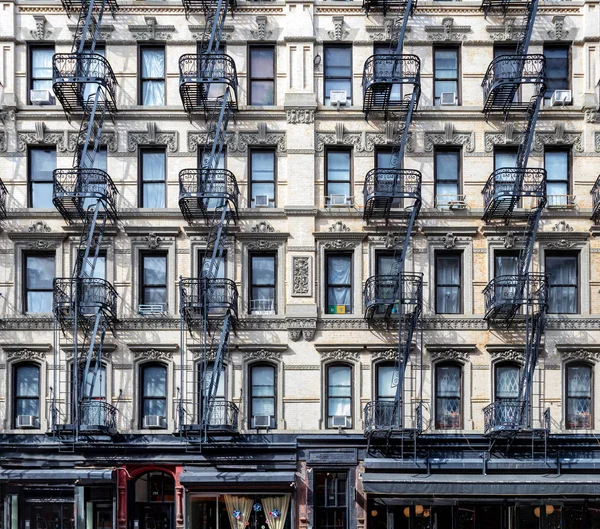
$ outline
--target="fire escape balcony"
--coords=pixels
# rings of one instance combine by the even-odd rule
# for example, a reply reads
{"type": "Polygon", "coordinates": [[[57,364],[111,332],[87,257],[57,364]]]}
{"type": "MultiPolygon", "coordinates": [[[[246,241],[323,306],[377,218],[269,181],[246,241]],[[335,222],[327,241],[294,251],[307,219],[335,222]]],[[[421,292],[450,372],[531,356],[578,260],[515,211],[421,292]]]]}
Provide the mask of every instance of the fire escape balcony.
{"type": "Polygon", "coordinates": [[[501,168],[496,170],[491,174],[482,191],[484,206],[483,220],[488,221],[496,219],[507,221],[514,216],[516,208],[523,208],[523,217],[526,218],[532,209],[543,208],[547,202],[546,185],[546,169],[527,168],[523,169],[515,168],[501,168]]]}
{"type": "Polygon", "coordinates": [[[74,168],[70,169],[57,169],[53,171],[53,203],[66,221],[70,224],[89,219],[93,209],[99,201],[101,201],[109,222],[115,224],[117,220],[116,200],[118,191],[109,175],[103,170],[92,168],[74,168]]]}
{"type": "Polygon", "coordinates": [[[364,431],[365,435],[370,436],[380,433],[393,436],[396,432],[404,435],[412,433],[416,434],[422,431],[422,407],[418,403],[413,414],[412,410],[404,410],[402,403],[392,400],[377,400],[366,403],[364,410],[364,431]]]}
{"type": "Polygon", "coordinates": [[[540,424],[534,425],[531,407],[527,405],[526,401],[522,399],[513,399],[494,402],[484,408],[484,432],[486,436],[501,438],[505,437],[509,438],[520,432],[527,431],[531,431],[541,436],[547,436],[550,431],[551,425],[551,421],[550,408],[545,409],[541,416],[540,424]]]}
{"type": "MultiPolygon", "coordinates": [[[[375,9],[382,9],[384,17],[390,9],[405,9],[407,5],[407,0],[363,0],[363,8],[366,14],[369,14],[370,10],[375,9]]],[[[411,15],[416,7],[418,1],[414,0],[412,4],[411,15]]]]}
{"type": "Polygon", "coordinates": [[[413,110],[417,108],[420,95],[420,61],[417,55],[378,54],[368,58],[364,65],[362,85],[363,89],[363,111],[367,119],[370,112],[383,112],[386,119],[389,112],[393,113],[395,120],[404,121],[411,105],[413,94],[416,95],[415,104],[413,110]]]}
{"type": "Polygon", "coordinates": [[[600,175],[599,175],[593,187],[591,192],[592,196],[592,220],[597,223],[600,219],[600,175]]]}
{"type": "Polygon", "coordinates": [[[227,204],[230,210],[237,216],[239,191],[235,176],[231,171],[224,169],[212,169],[202,168],[200,169],[184,169],[179,174],[179,205],[183,215],[187,222],[191,223],[202,218],[206,219],[210,218],[210,211],[227,204]]]}
{"type": "Polygon", "coordinates": [[[189,328],[198,328],[202,326],[205,317],[210,320],[222,320],[228,314],[237,320],[238,312],[238,293],[236,283],[230,279],[220,278],[182,278],[180,288],[181,298],[180,302],[183,316],[189,328]]]}
{"type": "Polygon", "coordinates": [[[411,216],[416,209],[417,215],[421,205],[421,186],[422,176],[419,171],[407,169],[372,169],[367,173],[363,190],[364,200],[364,212],[363,216],[366,221],[372,219],[407,218],[411,216]]]}
{"type": "Polygon", "coordinates": [[[548,291],[548,281],[545,275],[528,273],[520,275],[505,275],[497,277],[491,280],[483,291],[485,304],[485,319],[490,323],[504,323],[508,325],[517,314],[523,306],[528,306],[534,316],[542,312],[547,305],[548,291]]]}
{"type": "MultiPolygon", "coordinates": [[[[218,6],[218,0],[182,0],[182,4],[186,14],[186,18],[189,14],[196,13],[203,13],[205,14],[210,11],[215,11],[218,6]]],[[[237,5],[236,0],[223,0],[228,2],[229,9],[233,10],[237,5]]]]}
{"type": "Polygon", "coordinates": [[[210,405],[210,409],[207,414],[206,424],[204,424],[204,419],[202,415],[202,411],[197,415],[184,417],[185,422],[182,426],[183,433],[190,435],[202,433],[205,429],[212,433],[238,433],[239,429],[239,407],[234,403],[229,401],[217,400],[210,405]]]}
{"type": "Polygon", "coordinates": [[[0,179],[0,218],[6,218],[7,213],[6,209],[6,205],[8,196],[8,192],[6,187],[4,183],[0,179]]]}
{"type": "Polygon", "coordinates": [[[182,56],[179,61],[180,83],[180,94],[185,111],[189,114],[200,111],[204,112],[221,106],[226,88],[229,86],[231,95],[229,104],[237,111],[237,97],[238,79],[234,60],[228,55],[217,53],[209,54],[187,54],[182,56]]]}
{"type": "Polygon", "coordinates": [[[421,313],[422,307],[422,288],[423,278],[421,274],[402,273],[398,275],[379,275],[371,276],[365,283],[363,295],[365,310],[365,318],[370,319],[372,318],[410,316],[421,313]]]}
{"type": "Polygon", "coordinates": [[[543,97],[545,90],[545,73],[546,68],[544,56],[540,54],[520,55],[503,55],[496,58],[490,63],[482,83],[484,99],[483,111],[487,119],[491,113],[500,112],[506,117],[511,113],[528,113],[535,107],[538,97],[543,97]],[[526,84],[534,84],[534,95],[529,101],[523,101],[519,89],[526,84]]]}
{"type": "Polygon", "coordinates": [[[53,421],[55,432],[59,435],[73,435],[77,429],[81,435],[107,435],[112,436],[117,433],[117,408],[103,400],[97,400],[87,399],[79,403],[78,416],[78,427],[72,422],[61,421],[59,417],[55,417],[56,421],[53,421]]]}
{"type": "Polygon", "coordinates": [[[101,55],[93,53],[70,53],[68,54],[55,54],[53,58],[53,89],[57,98],[61,103],[66,113],[70,114],[77,111],[82,112],[90,94],[94,93],[94,87],[104,92],[104,100],[110,114],[116,113],[116,91],[117,81],[109,62],[101,55]]]}

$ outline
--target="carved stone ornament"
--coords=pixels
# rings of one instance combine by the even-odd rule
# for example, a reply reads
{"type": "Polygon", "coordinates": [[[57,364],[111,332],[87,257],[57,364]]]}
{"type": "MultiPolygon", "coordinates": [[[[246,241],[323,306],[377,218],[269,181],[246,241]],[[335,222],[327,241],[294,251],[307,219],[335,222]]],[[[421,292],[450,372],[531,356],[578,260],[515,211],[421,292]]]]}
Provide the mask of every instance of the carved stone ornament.
{"type": "Polygon", "coordinates": [[[444,132],[425,132],[424,136],[425,140],[424,147],[424,152],[433,152],[435,146],[440,145],[461,145],[465,147],[465,151],[470,153],[475,151],[475,138],[473,132],[461,133],[455,131],[453,123],[448,122],[444,124],[444,132]]]}
{"type": "Polygon", "coordinates": [[[28,229],[29,234],[30,233],[48,233],[52,231],[51,229],[44,221],[40,220],[31,224],[28,229]]]}
{"type": "Polygon", "coordinates": [[[26,249],[39,250],[50,250],[58,248],[59,242],[55,240],[36,239],[29,241],[25,244],[26,249]]]}
{"type": "MultiPolygon", "coordinates": [[[[394,20],[391,18],[385,18],[383,26],[366,26],[366,30],[369,35],[369,39],[373,41],[384,41],[388,42],[392,40],[393,33],[394,29],[394,20]]],[[[407,33],[410,32],[411,28],[407,28],[407,33]]]]}
{"type": "Polygon", "coordinates": [[[314,109],[299,109],[290,109],[286,110],[287,123],[292,124],[310,124],[314,123],[314,109]]]}
{"type": "MultiPolygon", "coordinates": [[[[78,132],[68,131],[47,131],[43,122],[35,122],[35,132],[17,132],[17,152],[26,152],[29,145],[56,145],[57,152],[61,154],[68,153],[73,153],[77,150],[78,132]]],[[[99,145],[106,146],[109,153],[114,153],[117,149],[117,141],[116,132],[103,130],[99,145]]]]}
{"type": "Polygon", "coordinates": [[[33,16],[35,23],[35,29],[30,31],[31,37],[36,40],[48,40],[51,36],[53,31],[46,28],[47,24],[46,16],[41,15],[33,16]]]}
{"type": "Polygon", "coordinates": [[[451,233],[447,233],[446,235],[442,237],[442,239],[443,245],[445,249],[450,249],[454,248],[457,242],[458,238],[451,233]]]}
{"type": "Polygon", "coordinates": [[[583,144],[583,132],[571,131],[566,131],[564,122],[557,122],[554,132],[546,131],[535,131],[533,148],[536,152],[540,153],[544,151],[544,146],[549,145],[572,145],[574,152],[581,153],[584,151],[583,144]]]}
{"type": "Polygon", "coordinates": [[[134,358],[140,360],[168,361],[170,361],[172,357],[172,352],[163,350],[150,349],[145,351],[134,351],[134,358]]]}
{"type": "Polygon", "coordinates": [[[595,151],[598,152],[600,152],[600,132],[596,131],[594,134],[595,151]]]}
{"type": "Polygon", "coordinates": [[[524,133],[515,131],[513,123],[504,123],[504,132],[484,132],[484,148],[485,152],[493,152],[495,145],[516,145],[522,143],[524,137],[524,133]]]}
{"type": "MultiPolygon", "coordinates": [[[[344,145],[353,147],[353,154],[358,157],[368,157],[373,156],[376,147],[380,145],[389,145],[394,142],[398,142],[401,140],[399,133],[394,133],[392,138],[389,133],[390,127],[386,127],[386,132],[380,133],[364,132],[350,132],[346,131],[341,122],[334,132],[316,132],[316,153],[320,156],[324,155],[325,147],[333,145],[344,145]]],[[[406,149],[406,152],[414,152],[413,134],[409,132],[406,149]]]]}
{"type": "Polygon", "coordinates": [[[576,242],[565,239],[555,240],[551,241],[546,244],[546,248],[551,249],[566,250],[571,248],[575,246],[576,242]]]}
{"type": "Polygon", "coordinates": [[[596,362],[600,361],[600,351],[593,351],[582,349],[572,350],[563,352],[562,355],[565,361],[583,361],[596,362]]]}
{"type": "Polygon", "coordinates": [[[325,249],[333,249],[337,250],[348,249],[353,249],[356,247],[357,243],[354,241],[345,240],[341,239],[336,240],[328,241],[323,244],[325,249]]]}
{"type": "Polygon", "coordinates": [[[248,243],[247,247],[251,250],[277,250],[280,243],[276,241],[262,240],[254,241],[248,243]]]}
{"type": "Polygon", "coordinates": [[[303,296],[310,295],[310,257],[300,257],[294,256],[292,259],[293,285],[292,296],[303,296]]]}
{"type": "Polygon", "coordinates": [[[7,151],[7,146],[8,148],[7,141],[7,136],[5,131],[1,129],[0,134],[0,152],[3,153],[7,151]]]}
{"type": "MultiPolygon", "coordinates": [[[[115,29],[115,26],[111,24],[101,24],[99,29],[98,40],[101,41],[106,41],[110,39],[115,29]]],[[[73,24],[68,24],[67,27],[74,35],[77,29],[77,25],[73,24]]]]}
{"type": "Polygon", "coordinates": [[[346,232],[350,232],[351,230],[349,227],[340,220],[334,223],[330,226],[328,231],[331,232],[339,233],[346,232]]]}
{"type": "Polygon", "coordinates": [[[250,32],[253,39],[258,40],[265,40],[271,38],[273,32],[266,29],[267,25],[267,16],[261,15],[255,18],[257,26],[257,29],[250,32]]]}
{"type": "Polygon", "coordinates": [[[359,361],[359,355],[357,352],[347,351],[340,349],[333,351],[327,351],[321,352],[321,356],[322,360],[327,361],[331,360],[336,361],[345,361],[349,360],[354,361],[359,361]]]}
{"type": "MultiPolygon", "coordinates": [[[[194,360],[204,359],[205,354],[206,355],[206,362],[214,362],[216,359],[217,353],[216,349],[212,348],[207,350],[206,353],[204,352],[203,348],[192,349],[192,356],[194,360]]],[[[224,353],[223,358],[224,362],[228,362],[230,358],[230,354],[228,348],[224,353]]]]}
{"type": "Polygon", "coordinates": [[[397,350],[393,349],[389,349],[384,351],[376,351],[372,353],[372,360],[376,361],[378,360],[393,361],[397,360],[398,356],[397,350]]]}
{"type": "Polygon", "coordinates": [[[497,41],[515,41],[519,40],[525,29],[525,26],[515,24],[516,20],[513,18],[506,18],[503,25],[495,25],[487,26],[486,29],[490,34],[490,39],[497,41]]]}
{"type": "MultiPolygon", "coordinates": [[[[243,156],[247,156],[249,151],[249,147],[259,145],[270,145],[275,146],[277,156],[287,156],[287,149],[286,136],[285,132],[268,132],[266,124],[262,123],[257,131],[247,132],[235,131],[226,135],[226,147],[228,155],[243,156]]],[[[206,132],[188,132],[188,151],[194,153],[198,151],[198,146],[203,147],[207,142],[207,137],[206,132]]]]}
{"type": "Polygon", "coordinates": [[[159,131],[156,123],[152,122],[147,122],[147,131],[127,131],[127,146],[129,152],[137,152],[139,145],[166,145],[168,153],[176,153],[178,149],[178,131],[159,131]]]}
{"type": "Polygon", "coordinates": [[[316,331],[316,319],[304,318],[293,318],[291,319],[287,319],[286,322],[288,329],[288,334],[291,341],[298,342],[302,337],[306,341],[313,341],[316,331]]]}
{"type": "Polygon", "coordinates": [[[302,330],[298,329],[292,329],[288,331],[289,338],[293,341],[296,342],[300,340],[302,336],[302,330]]]}
{"type": "Polygon", "coordinates": [[[565,16],[554,16],[552,19],[553,29],[547,31],[548,38],[552,40],[562,40],[567,38],[570,32],[570,31],[565,29],[565,16]]]}
{"type": "Polygon", "coordinates": [[[350,33],[344,28],[344,16],[333,16],[332,20],[334,28],[333,31],[328,31],[327,33],[330,39],[335,40],[342,40],[346,38],[350,33]]]}
{"type": "Polygon", "coordinates": [[[521,363],[523,362],[523,351],[516,350],[512,349],[508,349],[504,350],[494,351],[489,351],[490,356],[494,362],[503,361],[509,361],[521,363]]]}
{"type": "MultiPolygon", "coordinates": [[[[189,28],[190,31],[194,40],[201,41],[205,35],[205,26],[201,25],[190,25],[189,28]]],[[[231,40],[233,35],[234,30],[234,26],[228,25],[223,27],[221,38],[221,41],[225,42],[231,40]]],[[[210,33],[210,27],[207,32],[210,33]]]]}
{"type": "Polygon", "coordinates": [[[435,351],[431,353],[431,357],[433,362],[442,361],[447,361],[451,360],[465,363],[469,361],[469,357],[468,353],[461,351],[455,350],[450,348],[447,350],[435,351]]]}
{"type": "Polygon", "coordinates": [[[172,40],[172,33],[175,32],[175,26],[171,25],[158,25],[156,17],[144,17],[145,23],[144,25],[129,25],[128,27],[134,39],[139,41],[158,40],[172,40]]]}
{"type": "Polygon", "coordinates": [[[148,249],[158,249],[162,241],[162,237],[158,236],[155,232],[151,232],[145,236],[140,239],[148,249]]]}
{"type": "Polygon", "coordinates": [[[275,231],[273,227],[267,222],[266,221],[262,221],[253,226],[251,230],[254,233],[272,233],[275,231]]]}
{"type": "Polygon", "coordinates": [[[305,341],[309,342],[313,340],[315,336],[316,330],[317,329],[303,329],[302,331],[302,335],[305,341]]]}
{"type": "Polygon", "coordinates": [[[22,349],[20,350],[12,350],[7,353],[7,358],[10,360],[24,360],[22,361],[31,360],[43,360],[45,357],[45,351],[38,351],[27,349],[22,349]]]}
{"type": "Polygon", "coordinates": [[[281,352],[265,350],[266,349],[259,349],[261,350],[246,352],[242,355],[245,361],[259,361],[269,360],[280,361],[282,357],[282,353],[281,352]]]}
{"type": "Polygon", "coordinates": [[[455,26],[453,17],[443,18],[441,26],[425,26],[425,31],[428,35],[428,40],[435,41],[459,41],[466,40],[467,36],[466,33],[471,32],[471,26],[455,26]]]}
{"type": "Polygon", "coordinates": [[[503,238],[503,244],[504,248],[508,249],[512,249],[515,245],[516,241],[516,237],[513,232],[508,232],[503,238]]]}
{"type": "Polygon", "coordinates": [[[562,232],[566,233],[574,231],[572,227],[564,220],[561,220],[553,226],[552,231],[555,232],[562,232]]]}

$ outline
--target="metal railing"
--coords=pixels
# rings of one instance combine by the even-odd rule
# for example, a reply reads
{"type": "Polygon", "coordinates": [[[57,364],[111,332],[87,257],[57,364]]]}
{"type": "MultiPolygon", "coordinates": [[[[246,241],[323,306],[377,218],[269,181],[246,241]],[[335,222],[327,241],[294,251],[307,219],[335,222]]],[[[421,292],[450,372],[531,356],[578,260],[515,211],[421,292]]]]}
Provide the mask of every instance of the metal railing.
{"type": "Polygon", "coordinates": [[[237,432],[239,429],[239,409],[237,405],[230,401],[216,400],[209,404],[210,408],[207,412],[206,416],[208,420],[207,424],[203,424],[203,416],[202,411],[196,415],[186,415],[182,427],[183,431],[188,431],[199,430],[205,427],[209,430],[214,431],[220,431],[237,432]]]}
{"type": "Polygon", "coordinates": [[[383,198],[390,198],[394,199],[411,198],[419,201],[421,197],[421,188],[422,176],[419,170],[403,169],[389,169],[377,168],[369,171],[366,176],[363,189],[365,205],[370,199],[383,198]]]}
{"type": "Polygon", "coordinates": [[[521,197],[546,198],[546,170],[537,168],[501,168],[494,171],[488,179],[482,191],[485,211],[496,201],[509,199],[517,199],[521,197]]]}
{"type": "Polygon", "coordinates": [[[79,419],[80,425],[80,431],[99,431],[114,432],[117,428],[117,420],[116,422],[117,411],[116,407],[104,401],[92,401],[85,401],[80,403],[79,419]]]}
{"type": "Polygon", "coordinates": [[[411,84],[415,85],[420,83],[420,60],[417,55],[377,54],[368,58],[364,64],[362,84],[364,93],[372,84],[411,84]]]}
{"type": "Polygon", "coordinates": [[[444,194],[442,195],[436,195],[435,200],[435,207],[439,209],[466,209],[466,195],[462,194],[444,194]]]}
{"type": "Polygon", "coordinates": [[[275,299],[251,299],[250,302],[250,313],[253,314],[263,314],[261,315],[275,314],[275,299]]]}
{"type": "Polygon", "coordinates": [[[514,314],[519,307],[525,304],[536,306],[538,311],[547,305],[548,291],[548,281],[546,276],[542,274],[528,274],[524,275],[506,275],[497,277],[491,280],[483,291],[485,304],[486,317],[496,314],[510,313],[514,314]]]}
{"type": "Polygon", "coordinates": [[[198,169],[184,169],[179,174],[179,187],[180,189],[179,200],[198,200],[202,209],[209,209],[219,207],[226,201],[230,202],[231,209],[237,211],[238,203],[239,189],[234,175],[231,171],[224,169],[215,169],[202,168],[198,169]]]}
{"type": "Polygon", "coordinates": [[[518,55],[502,55],[494,59],[488,67],[482,83],[484,98],[485,101],[493,90],[505,84],[519,84],[523,83],[544,85],[545,79],[545,72],[546,68],[544,56],[540,54],[518,55]]]}
{"type": "Polygon", "coordinates": [[[369,309],[377,306],[396,305],[396,309],[391,312],[395,313],[400,309],[404,315],[420,309],[422,297],[422,292],[423,278],[421,274],[414,274],[402,273],[400,276],[396,275],[377,275],[369,277],[365,283],[363,294],[365,312],[369,312],[369,309]],[[402,310],[398,307],[402,305],[402,310]]]}
{"type": "MultiPolygon", "coordinates": [[[[238,84],[237,73],[234,60],[229,56],[225,54],[186,54],[181,56],[179,62],[180,86],[191,83],[224,83],[230,85],[233,89],[236,96],[238,84]]],[[[208,87],[205,96],[208,96],[208,87]]]]}
{"type": "Polygon", "coordinates": [[[228,311],[236,318],[238,313],[238,292],[235,282],[229,279],[221,278],[185,278],[181,280],[181,309],[186,319],[201,319],[206,311],[207,318],[223,318],[228,311]]]}
{"type": "Polygon", "coordinates": [[[528,425],[523,423],[528,421],[524,413],[525,402],[522,401],[516,400],[499,401],[492,403],[484,408],[484,430],[486,434],[494,432],[504,431],[511,432],[517,431],[528,427],[528,425]]]}
{"type": "Polygon", "coordinates": [[[77,291],[79,316],[92,317],[101,312],[112,321],[116,321],[117,315],[117,293],[114,287],[106,280],[94,278],[55,278],[53,283],[54,301],[54,311],[59,319],[70,318],[74,317],[75,297],[77,291]]]}
{"type": "Polygon", "coordinates": [[[8,193],[7,189],[4,183],[0,179],[0,214],[1,218],[6,217],[7,210],[6,212],[6,205],[7,201],[8,193]]]}
{"type": "Polygon", "coordinates": [[[368,402],[365,406],[364,411],[364,424],[365,432],[380,430],[399,429],[403,426],[402,415],[402,405],[394,401],[385,401],[380,400],[368,402]]]}
{"type": "Polygon", "coordinates": [[[576,207],[575,195],[569,194],[548,194],[547,197],[547,208],[562,208],[571,209],[576,207]]]}
{"type": "Polygon", "coordinates": [[[55,54],[53,57],[53,86],[65,83],[76,83],[81,84],[81,94],[83,98],[84,85],[90,83],[97,84],[104,87],[113,101],[115,98],[117,82],[114,73],[110,64],[102,55],[93,53],[71,53],[67,54],[55,54]]]}
{"type": "Polygon", "coordinates": [[[592,218],[596,223],[600,218],[600,175],[599,175],[591,190],[592,198],[592,218]]]}

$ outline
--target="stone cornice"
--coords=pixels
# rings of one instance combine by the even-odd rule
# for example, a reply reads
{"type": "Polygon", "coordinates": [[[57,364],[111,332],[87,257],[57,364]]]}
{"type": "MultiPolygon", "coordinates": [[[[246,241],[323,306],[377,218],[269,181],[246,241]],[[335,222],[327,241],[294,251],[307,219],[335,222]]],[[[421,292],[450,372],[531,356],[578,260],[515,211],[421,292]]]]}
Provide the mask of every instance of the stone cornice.
{"type": "Polygon", "coordinates": [[[259,343],[252,344],[237,344],[236,349],[243,353],[254,352],[262,350],[271,351],[278,353],[285,353],[288,349],[288,345],[286,344],[259,343]]]}

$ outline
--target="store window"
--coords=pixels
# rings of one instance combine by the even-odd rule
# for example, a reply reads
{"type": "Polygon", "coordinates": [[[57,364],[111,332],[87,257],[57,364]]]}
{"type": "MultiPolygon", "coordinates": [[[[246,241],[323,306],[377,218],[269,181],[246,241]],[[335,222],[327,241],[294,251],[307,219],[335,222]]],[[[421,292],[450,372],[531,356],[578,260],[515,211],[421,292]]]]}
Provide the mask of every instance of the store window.
{"type": "Polygon", "coordinates": [[[315,529],[348,529],[348,476],[346,472],[317,472],[314,477],[315,483],[315,529]]]}
{"type": "Polygon", "coordinates": [[[175,501],[175,485],[173,477],[163,472],[149,472],[139,477],[134,483],[133,528],[138,529],[174,529],[175,501]]]}

